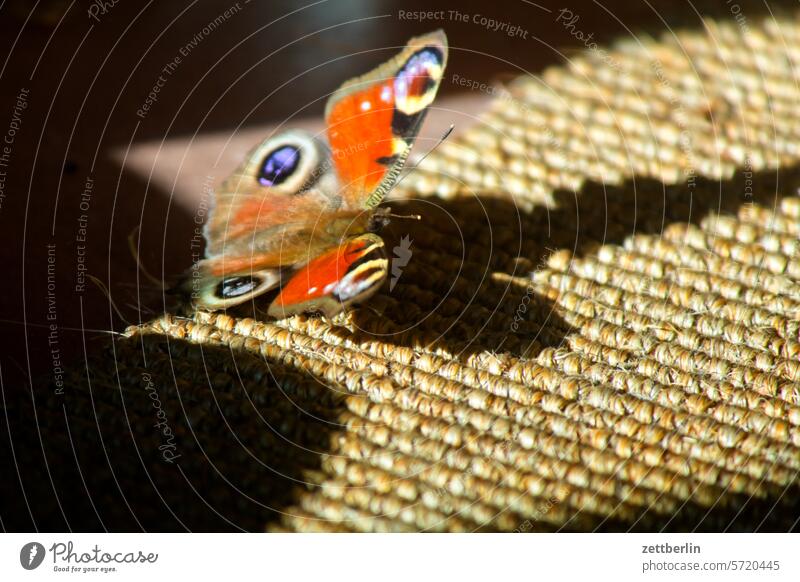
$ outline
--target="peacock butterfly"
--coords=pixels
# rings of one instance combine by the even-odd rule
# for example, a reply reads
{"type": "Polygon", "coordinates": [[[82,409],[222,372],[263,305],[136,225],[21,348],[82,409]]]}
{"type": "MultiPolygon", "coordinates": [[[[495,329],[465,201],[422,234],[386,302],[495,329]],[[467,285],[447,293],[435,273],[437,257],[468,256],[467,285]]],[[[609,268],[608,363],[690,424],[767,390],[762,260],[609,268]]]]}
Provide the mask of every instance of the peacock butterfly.
{"type": "Polygon", "coordinates": [[[385,221],[385,211],[377,207],[398,180],[427,111],[441,83],[448,56],[447,37],[442,30],[411,39],[398,55],[366,74],[347,81],[328,99],[325,111],[327,142],[307,132],[291,130],[269,138],[256,147],[215,193],[213,207],[205,227],[206,257],[195,264],[184,285],[196,307],[215,311],[240,304],[273,289],[279,291],[268,307],[268,314],[276,319],[303,312],[321,312],[329,317],[375,293],[387,276],[388,263],[382,239],[375,233],[385,221]]]}

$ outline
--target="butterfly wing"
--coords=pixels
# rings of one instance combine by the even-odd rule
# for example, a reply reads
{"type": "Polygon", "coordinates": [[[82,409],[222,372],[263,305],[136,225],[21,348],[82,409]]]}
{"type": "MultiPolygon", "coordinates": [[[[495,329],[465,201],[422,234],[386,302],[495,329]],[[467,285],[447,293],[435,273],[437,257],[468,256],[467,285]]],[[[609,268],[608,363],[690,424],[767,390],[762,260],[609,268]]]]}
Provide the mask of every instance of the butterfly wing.
{"type": "Polygon", "coordinates": [[[388,264],[382,239],[377,235],[369,233],[346,240],[340,245],[321,254],[296,272],[281,289],[280,293],[269,307],[268,314],[279,319],[293,314],[311,311],[320,312],[330,317],[355,302],[361,301],[372,295],[380,286],[386,277],[388,270],[388,264]]]}
{"type": "MultiPolygon", "coordinates": [[[[398,55],[365,75],[346,82],[328,100],[325,117],[332,161],[339,179],[344,208],[354,211],[369,210],[377,206],[395,183],[403,167],[427,111],[435,96],[442,79],[448,53],[446,36],[442,30],[412,39],[398,55]]],[[[269,314],[277,318],[306,311],[320,311],[330,316],[375,293],[387,276],[388,265],[382,240],[372,233],[348,239],[313,259],[293,274],[269,308],[269,314]]]]}
{"type": "Polygon", "coordinates": [[[184,291],[189,292],[195,305],[209,309],[221,309],[241,303],[277,286],[285,272],[339,243],[343,235],[364,233],[368,217],[342,209],[342,200],[338,193],[338,182],[332,167],[327,146],[306,132],[289,131],[268,139],[255,148],[240,167],[226,179],[214,196],[214,203],[204,230],[206,241],[206,258],[194,265],[191,275],[184,281],[184,291]]]}
{"type": "Polygon", "coordinates": [[[434,99],[442,80],[448,54],[447,38],[444,32],[439,30],[432,33],[411,39],[398,55],[365,75],[352,79],[340,87],[327,101],[325,117],[332,159],[342,186],[345,206],[352,209],[375,208],[395,183],[406,160],[428,108],[434,99]]]}
{"type": "MultiPolygon", "coordinates": [[[[398,55],[365,75],[346,82],[329,98],[325,114],[331,158],[339,180],[344,208],[355,212],[374,209],[395,183],[405,163],[429,107],[435,97],[442,80],[448,53],[447,40],[443,31],[439,31],[412,39],[398,55]]],[[[306,311],[320,311],[330,316],[355,302],[363,300],[376,292],[386,277],[388,266],[382,240],[375,235],[367,234],[348,239],[312,260],[293,274],[269,308],[269,314],[277,318],[306,311]]]]}
{"type": "Polygon", "coordinates": [[[325,170],[328,159],[326,148],[311,135],[301,131],[288,131],[266,140],[249,153],[247,159],[224,182],[214,195],[214,204],[204,230],[207,242],[206,253],[208,258],[221,259],[215,270],[231,272],[240,271],[240,261],[244,255],[255,263],[273,266],[291,264],[291,257],[286,256],[294,245],[290,242],[295,238],[302,238],[324,213],[335,211],[340,204],[321,186],[330,173],[325,170]]]}

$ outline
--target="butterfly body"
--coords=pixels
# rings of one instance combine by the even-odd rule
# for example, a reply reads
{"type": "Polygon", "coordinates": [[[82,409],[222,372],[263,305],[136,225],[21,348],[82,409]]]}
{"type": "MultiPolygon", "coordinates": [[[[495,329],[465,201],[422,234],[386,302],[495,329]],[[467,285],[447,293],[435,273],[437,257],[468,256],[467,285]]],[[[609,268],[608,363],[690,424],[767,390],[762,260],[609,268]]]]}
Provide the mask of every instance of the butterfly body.
{"type": "Polygon", "coordinates": [[[320,312],[330,316],[376,292],[389,272],[383,242],[375,232],[385,220],[385,212],[376,208],[398,179],[427,110],[441,82],[447,58],[447,40],[442,30],[411,40],[397,56],[367,74],[348,81],[329,98],[326,109],[327,140],[295,129],[270,137],[255,148],[241,166],[227,178],[215,194],[215,203],[204,231],[207,243],[205,259],[195,264],[186,285],[196,307],[214,310],[241,304],[271,290],[280,289],[268,308],[268,315],[278,318],[301,312],[320,312]]]}

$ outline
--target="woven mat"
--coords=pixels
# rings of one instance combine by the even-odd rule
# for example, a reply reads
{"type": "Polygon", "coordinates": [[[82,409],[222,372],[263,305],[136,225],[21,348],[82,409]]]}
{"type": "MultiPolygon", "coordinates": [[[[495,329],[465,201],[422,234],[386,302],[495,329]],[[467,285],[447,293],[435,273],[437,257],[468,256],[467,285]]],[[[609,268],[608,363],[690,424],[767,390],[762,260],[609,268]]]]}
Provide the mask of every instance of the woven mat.
{"type": "Polygon", "coordinates": [[[706,23],[707,30],[623,43],[607,51],[587,51],[561,67],[496,88],[494,106],[473,129],[443,145],[402,183],[390,205],[395,213],[420,213],[422,222],[395,220],[385,232],[388,248],[411,249],[410,261],[395,260],[394,283],[363,306],[330,320],[306,315],[271,323],[257,313],[167,315],[134,329],[78,373],[63,399],[39,420],[70,440],[49,439],[45,446],[74,458],[80,484],[58,511],[97,517],[96,527],[369,531],[791,529],[800,514],[797,485],[800,466],[800,197],[800,173],[793,168],[800,159],[800,25],[792,20],[706,23]]]}

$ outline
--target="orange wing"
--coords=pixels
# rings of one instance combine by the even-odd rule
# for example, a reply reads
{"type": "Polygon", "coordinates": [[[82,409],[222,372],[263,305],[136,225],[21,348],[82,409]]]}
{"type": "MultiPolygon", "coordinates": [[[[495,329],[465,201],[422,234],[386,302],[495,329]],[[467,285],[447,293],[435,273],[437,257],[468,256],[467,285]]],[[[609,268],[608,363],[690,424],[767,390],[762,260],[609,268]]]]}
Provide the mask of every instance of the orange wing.
{"type": "Polygon", "coordinates": [[[277,318],[283,318],[296,313],[311,311],[317,311],[331,317],[353,303],[362,301],[377,292],[388,272],[388,264],[382,239],[374,234],[368,233],[344,241],[342,244],[319,255],[294,273],[282,287],[279,294],[270,305],[268,314],[277,318]]]}
{"type": "Polygon", "coordinates": [[[445,32],[439,31],[411,39],[400,54],[367,74],[346,82],[329,99],[326,108],[327,133],[333,161],[342,187],[345,206],[354,209],[372,208],[378,205],[397,179],[426,113],[440,86],[447,60],[448,49],[445,32]]]}
{"type": "Polygon", "coordinates": [[[369,214],[342,209],[342,201],[337,190],[337,180],[328,158],[328,148],[312,136],[298,131],[288,131],[267,139],[254,149],[241,166],[228,177],[214,196],[214,203],[204,229],[207,244],[205,258],[194,265],[182,284],[182,290],[190,295],[194,304],[209,309],[221,309],[247,301],[279,285],[285,272],[295,266],[304,264],[326,250],[338,244],[343,237],[357,235],[365,231],[369,222],[369,214]]]}

